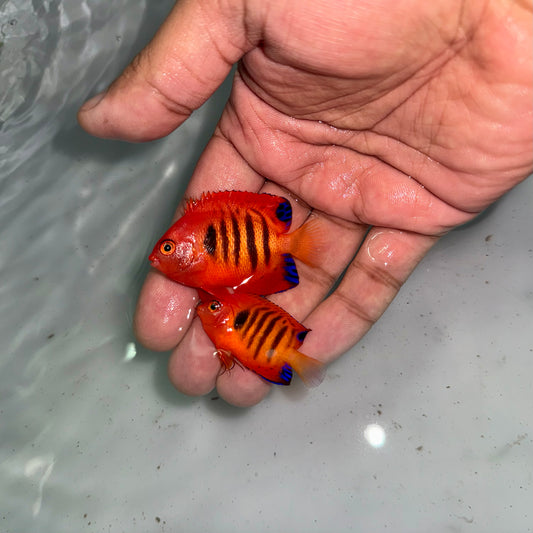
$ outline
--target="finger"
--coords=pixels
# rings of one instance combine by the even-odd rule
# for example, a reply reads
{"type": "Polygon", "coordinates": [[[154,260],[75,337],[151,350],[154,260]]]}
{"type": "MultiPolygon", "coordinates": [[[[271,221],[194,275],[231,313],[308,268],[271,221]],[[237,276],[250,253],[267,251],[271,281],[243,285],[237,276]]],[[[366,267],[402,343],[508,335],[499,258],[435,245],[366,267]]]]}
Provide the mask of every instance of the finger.
{"type": "Polygon", "coordinates": [[[194,310],[197,300],[197,294],[195,290],[170,280],[158,271],[153,270],[148,273],[137,303],[134,319],[134,331],[139,342],[150,349],[158,351],[166,351],[175,347],[184,336],[194,316],[194,310]]]}
{"type": "Polygon", "coordinates": [[[226,402],[237,407],[250,407],[257,404],[265,398],[275,386],[268,383],[256,374],[236,365],[229,371],[225,372],[218,377],[217,382],[217,391],[226,402]]]}
{"type": "Polygon", "coordinates": [[[221,365],[216,353],[215,348],[203,330],[200,320],[196,317],[184,336],[183,340],[174,349],[169,360],[168,369],[169,378],[172,383],[179,391],[191,396],[200,396],[208,393],[214,389],[217,376],[221,369],[221,365]]]}
{"type": "Polygon", "coordinates": [[[331,362],[358,342],[383,313],[417,264],[439,238],[435,237],[385,228],[373,228],[369,233],[354,260],[348,268],[344,277],[336,290],[307,317],[305,323],[312,331],[307,337],[302,349],[307,354],[326,362],[331,362]]]}
{"type": "Polygon", "coordinates": [[[80,110],[77,118],[84,129],[96,136],[134,141],[145,141],[161,137],[171,132],[179,125],[214,92],[228,74],[233,64],[252,46],[247,40],[244,17],[244,9],[239,1],[225,3],[205,1],[181,0],[176,5],[148,46],[138,55],[106,92],[91,99],[80,110]]]}

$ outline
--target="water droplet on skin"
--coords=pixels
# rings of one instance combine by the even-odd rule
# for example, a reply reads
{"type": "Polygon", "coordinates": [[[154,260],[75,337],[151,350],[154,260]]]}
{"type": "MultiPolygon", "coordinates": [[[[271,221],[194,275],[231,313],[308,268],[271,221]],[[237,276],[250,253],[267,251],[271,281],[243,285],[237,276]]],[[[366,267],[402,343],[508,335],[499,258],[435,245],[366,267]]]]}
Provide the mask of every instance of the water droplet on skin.
{"type": "Polygon", "coordinates": [[[367,247],[367,253],[371,260],[375,262],[379,262],[382,266],[387,267],[389,266],[395,257],[397,250],[394,244],[394,240],[389,237],[398,235],[397,231],[385,231],[379,231],[370,238],[367,247]]]}
{"type": "MultiPolygon", "coordinates": [[[[168,301],[164,314],[162,318],[162,323],[167,324],[182,308],[182,303],[181,299],[171,297],[168,301]]],[[[197,296],[193,296],[193,305],[187,309],[185,316],[188,322],[193,316],[196,308],[197,296]]]]}
{"type": "Polygon", "coordinates": [[[172,316],[173,316],[175,311],[179,306],[179,304],[177,300],[173,298],[170,298],[167,305],[165,310],[165,314],[163,315],[162,320],[163,324],[167,324],[172,316]]]}

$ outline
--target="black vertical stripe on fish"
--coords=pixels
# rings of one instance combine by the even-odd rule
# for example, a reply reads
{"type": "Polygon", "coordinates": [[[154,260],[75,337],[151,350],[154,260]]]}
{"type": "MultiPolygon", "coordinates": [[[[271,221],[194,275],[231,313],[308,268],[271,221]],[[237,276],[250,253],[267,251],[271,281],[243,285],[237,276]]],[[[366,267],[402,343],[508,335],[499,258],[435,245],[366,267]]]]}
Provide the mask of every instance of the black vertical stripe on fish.
{"type": "Polygon", "coordinates": [[[265,264],[268,265],[270,261],[271,254],[269,242],[270,235],[268,225],[264,216],[260,215],[261,216],[262,224],[263,249],[263,251],[265,264]]]}
{"type": "Polygon", "coordinates": [[[226,222],[224,218],[221,220],[220,229],[220,234],[222,241],[222,245],[223,259],[225,263],[226,263],[228,259],[229,247],[229,238],[228,236],[226,222]]]}
{"type": "Polygon", "coordinates": [[[287,341],[287,345],[290,346],[294,346],[294,341],[296,334],[294,329],[292,327],[289,331],[289,335],[290,337],[287,341]]]}
{"type": "Polygon", "coordinates": [[[252,313],[243,329],[241,333],[243,340],[245,339],[247,334],[251,327],[254,323],[258,316],[261,310],[264,310],[261,308],[259,309],[255,309],[252,313]]]}
{"type": "Polygon", "coordinates": [[[213,225],[209,225],[206,232],[203,243],[206,250],[209,255],[214,255],[216,251],[217,239],[217,234],[215,229],[213,225]]]}
{"type": "Polygon", "coordinates": [[[256,346],[255,353],[254,351],[253,359],[257,358],[261,349],[268,337],[272,331],[277,321],[281,319],[279,315],[273,317],[266,326],[256,346]]]}
{"type": "Polygon", "coordinates": [[[251,264],[252,271],[256,271],[258,261],[258,257],[256,245],[255,241],[254,224],[252,218],[249,213],[247,213],[245,219],[246,236],[247,244],[247,248],[251,264]]]}
{"type": "Polygon", "coordinates": [[[265,217],[260,211],[252,210],[255,215],[260,219],[261,223],[262,245],[264,261],[264,265],[269,265],[270,260],[271,256],[270,243],[270,233],[269,229],[268,224],[265,217]]]}
{"type": "Polygon", "coordinates": [[[267,353],[268,360],[270,360],[280,342],[286,333],[288,328],[287,326],[282,326],[284,327],[281,327],[273,340],[271,345],[267,353]]]}
{"type": "Polygon", "coordinates": [[[250,314],[250,310],[249,309],[245,309],[241,311],[235,316],[233,327],[237,330],[241,329],[245,324],[250,314]]]}
{"type": "Polygon", "coordinates": [[[267,319],[270,315],[274,314],[274,311],[265,311],[262,315],[257,322],[257,323],[251,334],[247,344],[247,349],[249,349],[253,343],[254,339],[258,333],[262,328],[267,319]]]}
{"type": "Polygon", "coordinates": [[[233,238],[234,250],[233,248],[234,260],[235,266],[238,266],[240,257],[240,242],[241,238],[240,233],[239,226],[238,222],[233,212],[231,216],[233,238]]]}

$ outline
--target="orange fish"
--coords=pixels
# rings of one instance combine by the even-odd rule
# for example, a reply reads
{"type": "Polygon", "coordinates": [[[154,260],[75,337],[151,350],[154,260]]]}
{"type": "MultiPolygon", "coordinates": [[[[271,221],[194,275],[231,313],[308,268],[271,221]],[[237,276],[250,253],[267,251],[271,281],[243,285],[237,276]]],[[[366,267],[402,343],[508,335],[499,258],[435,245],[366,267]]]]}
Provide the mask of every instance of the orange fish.
{"type": "Polygon", "coordinates": [[[237,291],[259,294],[271,294],[289,289],[300,283],[293,256],[307,263],[313,263],[316,257],[319,233],[314,222],[309,222],[293,232],[288,233],[292,218],[292,209],[289,201],[279,196],[238,191],[223,191],[205,194],[198,200],[189,201],[183,216],[172,225],[155,246],[149,258],[152,265],[171,279],[186,285],[206,289],[229,287],[237,291]]]}
{"type": "Polygon", "coordinates": [[[205,331],[216,347],[222,363],[228,370],[237,362],[258,374],[266,380],[277,384],[290,385],[294,369],[307,386],[318,386],[325,376],[325,366],[320,362],[298,351],[309,330],[281,308],[263,297],[250,294],[217,291],[216,295],[199,290],[201,301],[197,308],[197,313],[201,320],[205,331]]]}

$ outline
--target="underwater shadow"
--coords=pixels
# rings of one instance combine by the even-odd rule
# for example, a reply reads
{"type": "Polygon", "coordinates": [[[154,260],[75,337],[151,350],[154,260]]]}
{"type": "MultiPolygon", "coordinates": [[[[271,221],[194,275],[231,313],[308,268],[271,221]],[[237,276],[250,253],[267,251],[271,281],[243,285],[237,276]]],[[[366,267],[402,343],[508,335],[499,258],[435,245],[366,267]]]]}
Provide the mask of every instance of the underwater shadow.
{"type": "Polygon", "coordinates": [[[215,389],[203,397],[202,396],[202,401],[207,410],[218,416],[230,419],[234,419],[241,418],[248,415],[250,411],[255,406],[247,407],[237,407],[228,403],[220,397],[215,389]]]}
{"type": "Polygon", "coordinates": [[[179,407],[190,407],[199,400],[197,398],[188,396],[178,391],[172,384],[168,376],[167,369],[170,352],[158,352],[152,351],[139,345],[137,349],[137,353],[133,362],[139,364],[153,364],[152,386],[154,387],[158,395],[164,402],[170,406],[179,407]]]}
{"type": "Polygon", "coordinates": [[[489,218],[492,214],[497,208],[500,202],[499,200],[486,208],[480,213],[471,220],[453,229],[451,233],[460,232],[465,230],[469,230],[472,227],[482,223],[485,219],[489,218]]]}
{"type": "Polygon", "coordinates": [[[147,155],[153,148],[154,143],[162,142],[162,140],[141,144],[136,144],[123,141],[112,141],[95,137],[86,132],[75,122],[71,127],[65,128],[58,132],[52,141],[52,145],[55,150],[68,156],[72,159],[80,161],[86,159],[90,159],[100,163],[116,163],[126,159],[147,155]]]}
{"type": "MultiPolygon", "coordinates": [[[[81,161],[85,159],[89,159],[102,163],[115,163],[128,159],[134,160],[138,159],[142,160],[157,148],[157,144],[168,142],[171,135],[186,135],[186,132],[178,128],[163,138],[141,143],[135,143],[117,140],[102,139],[91,135],[81,128],[75,119],[78,107],[73,105],[68,113],[71,117],[69,121],[70,125],[65,125],[54,137],[51,142],[53,148],[75,160],[81,161]]],[[[189,146],[190,158],[195,161],[187,175],[191,175],[195,165],[214,132],[231,91],[235,69],[233,69],[221,85],[202,107],[192,113],[192,117],[200,115],[200,126],[191,137],[189,146]]],[[[78,102],[80,106],[84,102],[78,102]]]]}

